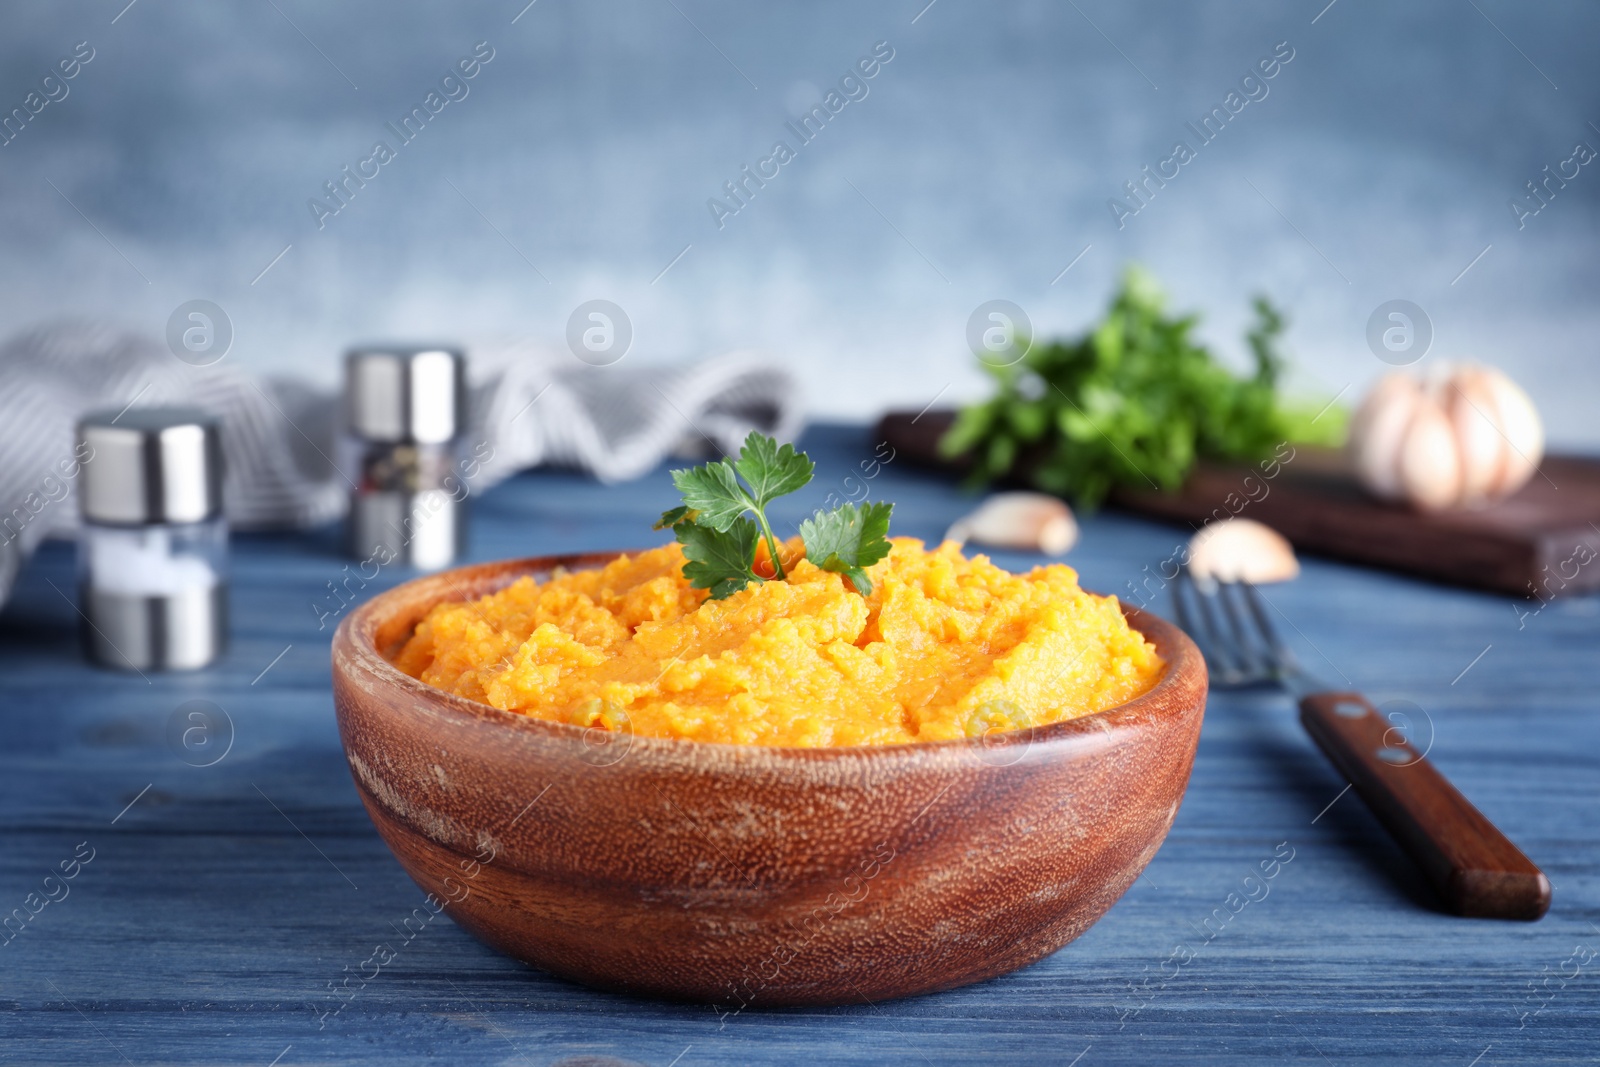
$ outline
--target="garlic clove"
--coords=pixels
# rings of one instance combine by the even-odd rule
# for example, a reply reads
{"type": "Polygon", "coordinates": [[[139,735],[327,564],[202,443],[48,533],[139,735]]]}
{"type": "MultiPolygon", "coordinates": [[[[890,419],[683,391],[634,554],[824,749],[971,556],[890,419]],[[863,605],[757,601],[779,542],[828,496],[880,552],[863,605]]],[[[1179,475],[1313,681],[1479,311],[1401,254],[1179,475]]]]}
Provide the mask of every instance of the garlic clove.
{"type": "Polygon", "coordinates": [[[1192,575],[1203,581],[1243,581],[1255,584],[1265,584],[1290,580],[1299,574],[1299,565],[1292,548],[1287,540],[1274,530],[1255,520],[1240,518],[1230,518],[1209,524],[1195,534],[1189,545],[1188,566],[1192,575]]]}
{"type": "Polygon", "coordinates": [[[1078,529],[1073,513],[1066,503],[1058,498],[1040,493],[1015,491],[992,494],[974,511],[957,520],[946,533],[945,539],[959,543],[970,541],[991,547],[1035,551],[1057,556],[1065,554],[1077,541],[1078,529]]]}
{"type": "Polygon", "coordinates": [[[1462,474],[1454,424],[1437,404],[1420,404],[1401,443],[1398,458],[1400,479],[1408,499],[1419,508],[1433,510],[1447,508],[1459,502],[1461,497],[1462,474]]]}
{"type": "Polygon", "coordinates": [[[1505,461],[1499,478],[1489,489],[1490,494],[1497,497],[1507,495],[1519,489],[1531,479],[1543,457],[1544,435],[1541,420],[1532,400],[1524,390],[1508,377],[1497,370],[1486,367],[1485,371],[1495,398],[1499,427],[1503,434],[1506,447],[1505,461]]]}
{"type": "Polygon", "coordinates": [[[1406,494],[1398,460],[1402,445],[1417,410],[1427,400],[1422,386],[1410,376],[1394,372],[1384,377],[1370,390],[1353,419],[1349,435],[1350,453],[1360,479],[1375,494],[1386,499],[1403,499],[1406,494]]]}
{"type": "Polygon", "coordinates": [[[1457,372],[1446,385],[1445,408],[1455,431],[1461,471],[1460,499],[1463,504],[1475,504],[1484,502],[1504,477],[1510,450],[1500,424],[1496,385],[1482,368],[1466,367],[1457,372]]]}

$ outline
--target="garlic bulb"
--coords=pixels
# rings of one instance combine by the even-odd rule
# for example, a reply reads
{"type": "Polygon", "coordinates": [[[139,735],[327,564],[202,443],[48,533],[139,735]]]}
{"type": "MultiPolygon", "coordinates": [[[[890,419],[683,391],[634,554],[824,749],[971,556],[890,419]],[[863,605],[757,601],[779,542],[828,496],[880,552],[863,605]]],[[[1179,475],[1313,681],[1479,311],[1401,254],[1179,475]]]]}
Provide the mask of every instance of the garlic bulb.
{"type": "Polygon", "coordinates": [[[1530,479],[1543,455],[1543,428],[1536,409],[1525,392],[1500,371],[1491,368],[1471,365],[1444,368],[1423,379],[1396,372],[1384,377],[1367,394],[1352,421],[1349,448],[1360,482],[1382,499],[1404,501],[1424,510],[1479,506],[1513,493],[1530,479]]]}
{"type": "Polygon", "coordinates": [[[1274,530],[1255,520],[1239,518],[1229,518],[1206,525],[1190,541],[1187,563],[1191,574],[1201,580],[1236,581],[1263,584],[1291,580],[1299,574],[1299,566],[1290,543],[1274,530]]]}
{"type": "Polygon", "coordinates": [[[1040,493],[1016,491],[998,493],[987,498],[977,510],[957,520],[946,533],[945,539],[959,543],[970,541],[992,547],[1036,551],[1051,555],[1063,555],[1077,542],[1078,530],[1073,514],[1067,504],[1058,498],[1040,493]]]}

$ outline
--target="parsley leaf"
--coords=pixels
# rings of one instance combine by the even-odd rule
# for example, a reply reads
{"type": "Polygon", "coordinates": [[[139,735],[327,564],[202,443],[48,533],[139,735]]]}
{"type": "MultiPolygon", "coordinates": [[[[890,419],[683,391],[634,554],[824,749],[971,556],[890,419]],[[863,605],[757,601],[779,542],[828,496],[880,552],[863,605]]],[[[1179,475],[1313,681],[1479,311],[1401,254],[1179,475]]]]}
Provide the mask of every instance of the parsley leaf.
{"type": "MultiPolygon", "coordinates": [[[[764,540],[777,581],[786,578],[776,539],[764,508],[774,499],[804,487],[813,477],[814,465],[806,454],[754,431],[747,437],[736,462],[725,459],[670,473],[684,503],[663,513],[655,529],[672,529],[687,558],[682,572],[694,588],[709,590],[712,599],[722,599],[763,578],[754,571],[757,542],[764,540]]],[[[863,505],[846,504],[831,511],[820,510],[799,526],[808,557],[819,567],[846,575],[864,597],[872,589],[863,569],[888,554],[887,528],[892,504],[879,503],[863,505]]]]}
{"type": "Polygon", "coordinates": [[[756,508],[755,503],[739,483],[733,466],[726,459],[690,469],[673,471],[671,475],[675,485],[682,494],[687,508],[698,513],[694,521],[700,525],[722,532],[727,531],[744,512],[756,508]]]}
{"type": "Polygon", "coordinates": [[[736,464],[726,459],[685,470],[672,471],[672,479],[685,500],[685,514],[676,509],[662,514],[662,526],[676,526],[690,513],[695,523],[725,533],[747,512],[754,515],[779,580],[785,577],[777,542],[763,509],[774,498],[801,488],[810,481],[815,467],[807,455],[796,452],[791,444],[778,445],[774,439],[753,431],[747,437],[736,464]],[[748,491],[738,479],[742,475],[749,487],[748,491]]]}
{"type": "Polygon", "coordinates": [[[762,581],[753,569],[758,526],[750,520],[738,518],[724,532],[692,521],[680,522],[675,528],[675,534],[688,560],[683,569],[684,576],[689,579],[692,587],[710,590],[712,599],[722,599],[742,589],[751,581],[762,581]]]}
{"type": "Polygon", "coordinates": [[[686,505],[681,505],[663,512],[661,518],[653,525],[652,529],[659,530],[674,528],[681,522],[688,520],[692,521],[696,513],[686,505]]]}
{"type": "Polygon", "coordinates": [[[862,596],[870,595],[872,586],[863,569],[883,559],[891,549],[887,536],[892,503],[879,502],[860,505],[844,504],[832,512],[817,511],[813,517],[802,522],[800,529],[809,560],[819,568],[844,575],[862,596]]]}
{"type": "Polygon", "coordinates": [[[752,489],[756,508],[761,509],[774,498],[793,492],[809,483],[813,477],[814,465],[806,453],[797,453],[790,443],[779,447],[774,439],[753,432],[747,438],[735,467],[752,489]]]}

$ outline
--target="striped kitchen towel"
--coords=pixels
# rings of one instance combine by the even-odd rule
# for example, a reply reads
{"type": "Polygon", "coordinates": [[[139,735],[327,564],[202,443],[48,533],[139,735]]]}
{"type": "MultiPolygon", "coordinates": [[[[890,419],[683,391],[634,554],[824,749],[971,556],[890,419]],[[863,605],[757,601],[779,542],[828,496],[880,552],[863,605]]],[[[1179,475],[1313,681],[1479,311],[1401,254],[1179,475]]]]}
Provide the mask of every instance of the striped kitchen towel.
{"type": "MultiPolygon", "coordinates": [[[[221,418],[226,473],[224,500],[230,523],[241,529],[305,528],[333,521],[347,508],[347,481],[334,465],[341,407],[335,394],[293,380],[263,380],[225,365],[196,367],[177,359],[156,339],[84,321],[58,321],[18,335],[0,345],[0,585],[0,603],[7,598],[23,560],[45,537],[73,535],[77,527],[75,423],[87,411],[173,404],[201,407],[221,418]]],[[[670,455],[701,455],[735,451],[752,428],[791,441],[801,429],[803,414],[794,377],[769,359],[744,351],[676,367],[589,366],[566,352],[527,342],[478,345],[469,350],[470,413],[466,444],[477,456],[488,456],[472,486],[478,491],[531,466],[549,465],[580,469],[608,484],[638,478],[670,455]]]]}

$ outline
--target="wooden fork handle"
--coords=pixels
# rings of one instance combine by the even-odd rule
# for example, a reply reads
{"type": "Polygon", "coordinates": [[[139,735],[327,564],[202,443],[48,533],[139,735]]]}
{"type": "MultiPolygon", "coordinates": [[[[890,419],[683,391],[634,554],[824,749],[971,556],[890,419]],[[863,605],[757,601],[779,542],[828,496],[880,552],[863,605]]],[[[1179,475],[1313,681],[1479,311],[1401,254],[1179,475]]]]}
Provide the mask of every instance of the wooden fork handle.
{"type": "Polygon", "coordinates": [[[1351,784],[1404,850],[1422,868],[1450,910],[1463,916],[1536,921],[1548,911],[1552,887],[1543,872],[1476,808],[1361,695],[1345,692],[1315,693],[1300,700],[1301,721],[1314,740],[1351,784]]]}

